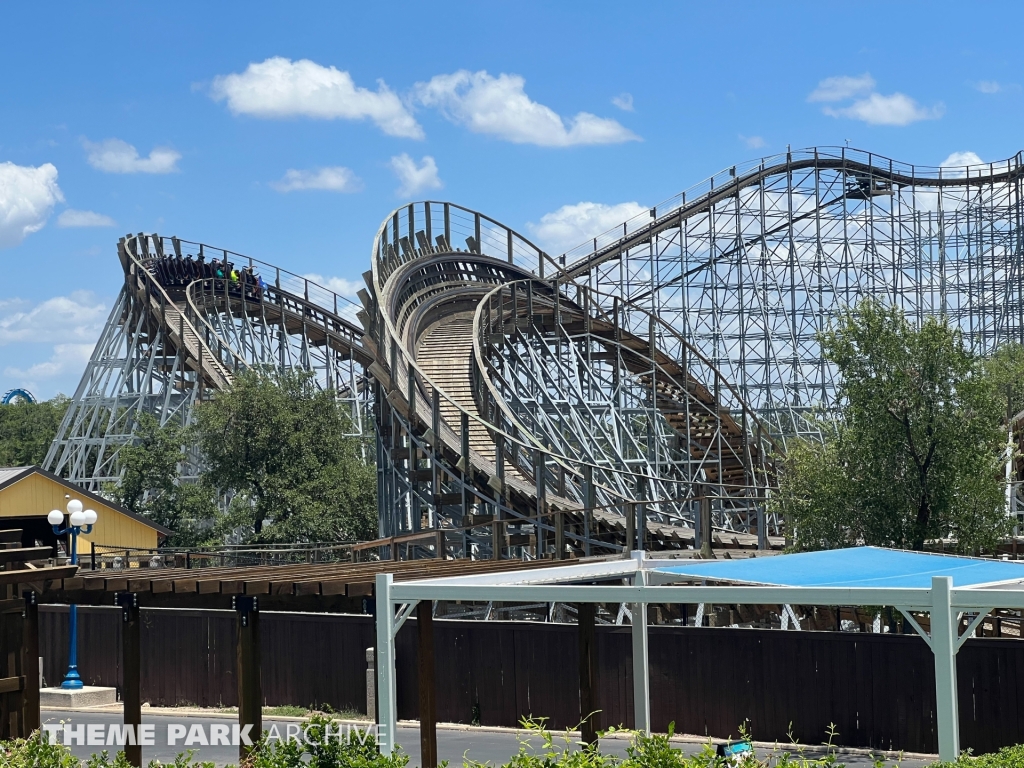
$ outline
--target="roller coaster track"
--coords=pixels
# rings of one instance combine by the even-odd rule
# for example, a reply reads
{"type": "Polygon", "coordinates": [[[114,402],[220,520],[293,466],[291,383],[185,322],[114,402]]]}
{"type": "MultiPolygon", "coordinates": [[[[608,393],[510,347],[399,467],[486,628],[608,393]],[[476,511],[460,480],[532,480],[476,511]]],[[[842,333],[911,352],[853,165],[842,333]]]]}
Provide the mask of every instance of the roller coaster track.
{"type": "Polygon", "coordinates": [[[557,258],[490,217],[451,203],[428,201],[401,206],[385,219],[375,237],[358,311],[343,297],[272,265],[174,238],[129,235],[119,245],[126,283],[47,461],[49,466],[93,487],[117,478],[117,448],[129,440],[140,411],[187,423],[195,403],[229,386],[239,370],[252,365],[305,368],[351,406],[354,432],[362,432],[364,411],[375,430],[380,535],[386,556],[547,557],[698,545],[708,539],[720,546],[779,547],[784,527],[766,502],[787,439],[818,436],[819,420],[835,408],[836,376],[819,352],[817,338],[832,316],[869,294],[901,305],[913,319],[945,314],[982,353],[1006,341],[1024,341],[1022,158],[967,168],[913,167],[853,149],[827,148],[790,153],[728,170],[557,258]],[[154,277],[153,264],[184,249],[254,265],[269,283],[259,296],[212,278],[168,287],[154,277]]]}
{"type": "Polygon", "coordinates": [[[353,316],[357,308],[350,301],[302,277],[230,252],[174,238],[143,234],[121,238],[117,249],[126,279],[44,465],[95,491],[119,479],[118,452],[131,438],[140,413],[151,413],[162,423],[188,424],[194,404],[230,386],[237,372],[249,366],[293,367],[313,371],[322,385],[332,387],[350,408],[354,432],[362,431],[365,382],[362,370],[369,361],[361,346],[359,326],[340,314],[348,309],[353,316]],[[185,249],[256,267],[271,280],[259,298],[232,288],[231,281],[207,279],[169,286],[157,279],[154,267],[159,260],[181,256],[185,249]]]}
{"type": "MultiPolygon", "coordinates": [[[[385,222],[375,239],[373,269],[366,277],[371,290],[363,293],[366,348],[374,354],[375,397],[381,506],[397,513],[382,521],[382,532],[415,547],[473,556],[558,556],[622,550],[644,530],[648,547],[694,544],[700,504],[715,504],[720,510],[717,538],[736,545],[767,546],[779,525],[764,516],[764,490],[771,480],[763,436],[741,426],[758,420],[732,393],[726,405],[667,353],[623,328],[599,309],[587,289],[539,280],[548,257],[525,238],[490,218],[449,203],[425,202],[397,209],[385,222]],[[549,348],[552,338],[561,351],[586,356],[586,383],[560,377],[569,363],[549,348]],[[466,249],[452,247],[456,235],[466,240],[466,249]],[[509,317],[497,319],[496,301],[509,317]]],[[[702,373],[715,375],[701,358],[702,373]]]]}
{"type": "MultiPolygon", "coordinates": [[[[838,204],[852,195],[867,197],[892,193],[893,187],[950,188],[979,187],[1018,181],[1024,176],[1024,166],[1018,158],[974,168],[976,175],[942,177],[941,167],[934,176],[896,170],[893,161],[882,158],[889,166],[856,159],[856,153],[844,153],[839,157],[822,156],[815,149],[813,155],[795,156],[789,152],[784,162],[763,161],[753,170],[740,176],[732,169],[731,180],[687,203],[683,200],[677,207],[670,206],[670,212],[659,217],[656,208],[651,210],[652,222],[610,243],[597,247],[590,253],[562,270],[569,279],[580,277],[607,260],[618,257],[639,245],[648,243],[660,233],[679,227],[682,222],[712,209],[714,205],[737,195],[741,190],[757,186],[769,178],[806,171],[836,171],[852,179],[855,186],[822,207],[838,204]]],[[[819,213],[817,207],[811,215],[819,213]]]]}

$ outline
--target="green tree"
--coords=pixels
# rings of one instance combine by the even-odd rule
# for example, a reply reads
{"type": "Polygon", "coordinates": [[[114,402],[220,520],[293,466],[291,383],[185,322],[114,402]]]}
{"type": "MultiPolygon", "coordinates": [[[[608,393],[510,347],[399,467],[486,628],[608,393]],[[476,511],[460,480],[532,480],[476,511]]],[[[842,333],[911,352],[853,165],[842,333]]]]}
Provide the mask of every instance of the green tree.
{"type": "MultiPolygon", "coordinates": [[[[823,443],[813,440],[791,440],[788,445],[783,469],[779,475],[780,489],[771,501],[791,532],[797,532],[796,543],[801,550],[818,550],[858,545],[859,526],[851,523],[859,518],[851,483],[834,439],[823,443]]],[[[831,425],[822,424],[826,431],[831,425]]]]}
{"type": "Polygon", "coordinates": [[[363,444],[359,439],[344,436],[350,423],[331,390],[319,390],[310,373],[249,370],[236,377],[233,387],[195,409],[198,444],[208,466],[206,477],[213,486],[234,492],[227,524],[234,525],[258,541],[329,541],[372,537],[376,534],[375,469],[362,459],[363,444]]]}
{"type": "Polygon", "coordinates": [[[171,545],[184,546],[195,545],[214,534],[210,524],[217,516],[215,494],[208,482],[182,483],[179,479],[181,465],[187,460],[185,449],[192,439],[188,430],[172,424],[161,427],[156,418],[148,414],[142,414],[135,429],[133,442],[122,447],[118,457],[122,473],[121,480],[107,489],[111,496],[124,507],[174,531],[169,541],[171,545]]]}
{"type": "Polygon", "coordinates": [[[780,488],[774,503],[785,516],[799,549],[839,547],[856,542],[921,550],[929,539],[952,535],[964,552],[990,548],[1010,529],[1004,506],[1003,467],[1006,438],[1001,423],[1007,405],[982,363],[965,347],[958,331],[942,319],[928,318],[917,328],[909,323],[901,310],[867,299],[843,315],[820,339],[824,357],[835,365],[840,378],[841,413],[825,446],[799,444],[791,450],[780,476],[780,488]]]}
{"type": "Polygon", "coordinates": [[[1024,411],[1024,346],[1018,343],[1011,342],[1001,345],[983,364],[985,374],[993,386],[1007,415],[1012,418],[1024,411]]]}
{"type": "Polygon", "coordinates": [[[61,394],[50,400],[37,403],[18,402],[10,405],[0,406],[0,466],[18,466],[41,465],[58,430],[69,403],[69,399],[61,394]]]}

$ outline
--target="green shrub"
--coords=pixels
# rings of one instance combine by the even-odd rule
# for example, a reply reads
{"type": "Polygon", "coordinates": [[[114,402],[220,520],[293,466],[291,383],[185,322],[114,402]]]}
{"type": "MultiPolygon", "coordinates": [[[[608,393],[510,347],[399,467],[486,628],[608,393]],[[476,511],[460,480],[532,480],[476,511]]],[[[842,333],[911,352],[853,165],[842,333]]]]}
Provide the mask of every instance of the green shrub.
{"type": "MultiPolygon", "coordinates": [[[[38,730],[30,738],[0,741],[0,768],[81,768],[82,764],[65,745],[58,743],[51,744],[43,732],[38,730]]],[[[132,768],[123,751],[118,751],[111,757],[107,749],[94,754],[84,762],[85,768],[132,768]]],[[[172,764],[173,768],[216,768],[215,763],[211,761],[196,761],[192,759],[194,752],[190,750],[178,755],[172,764]]],[[[149,768],[164,768],[159,761],[154,760],[149,763],[149,768]]]]}
{"type": "Polygon", "coordinates": [[[382,755],[372,733],[361,732],[358,736],[354,730],[349,730],[345,737],[324,739],[325,728],[332,725],[332,720],[321,714],[314,714],[303,725],[309,730],[310,740],[282,740],[266,741],[265,734],[244,764],[244,768],[327,768],[406,768],[410,757],[397,748],[391,756],[382,755]]]}
{"type": "MultiPolygon", "coordinates": [[[[601,735],[609,735],[616,732],[628,733],[631,738],[626,757],[622,758],[602,753],[597,745],[592,746],[576,741],[567,733],[557,738],[544,728],[542,720],[526,719],[521,723],[527,734],[521,737],[518,753],[501,768],[732,768],[737,765],[746,768],[844,768],[832,752],[823,757],[814,758],[806,757],[800,751],[796,754],[774,750],[760,758],[756,756],[744,758],[738,763],[717,756],[714,745],[704,744],[698,754],[689,756],[670,744],[674,726],[670,724],[668,734],[649,734],[611,729],[601,735]],[[539,739],[539,747],[533,746],[539,739]]],[[[464,762],[465,768],[485,768],[485,764],[467,758],[464,762]]],[[[879,768],[883,768],[884,762],[874,764],[879,768]]],[[[741,728],[741,737],[749,740],[741,728]]]]}
{"type": "MultiPolygon", "coordinates": [[[[699,753],[688,756],[671,744],[672,724],[668,734],[649,734],[611,729],[601,734],[628,733],[631,739],[624,758],[603,753],[597,745],[584,745],[567,733],[556,735],[545,729],[543,720],[526,719],[521,723],[527,734],[520,737],[518,752],[500,768],[845,768],[830,748],[835,732],[829,732],[825,757],[807,757],[802,748],[797,748],[795,754],[777,749],[733,763],[717,756],[711,743],[703,745],[699,753]]],[[[389,756],[381,755],[373,733],[350,731],[340,738],[323,739],[324,727],[338,727],[326,716],[317,713],[304,722],[311,735],[310,741],[266,740],[265,734],[241,768],[407,768],[410,757],[400,750],[389,756]]],[[[79,761],[63,744],[50,744],[43,733],[36,733],[30,738],[0,742],[0,768],[81,768],[79,761]]],[[[935,763],[931,768],[1024,768],[1024,744],[1005,748],[996,753],[976,757],[966,754],[953,763],[935,763]]],[[[83,768],[131,768],[123,751],[110,755],[105,749],[86,760],[83,768]]],[[[179,754],[167,768],[216,768],[213,762],[193,760],[194,750],[179,754]]],[[[487,764],[472,760],[466,756],[463,768],[491,768],[487,764]]],[[[900,765],[878,759],[874,764],[875,768],[900,765]]],[[[156,760],[149,762],[149,768],[164,768],[156,760]]],[[[741,737],[749,740],[742,728],[741,737]]]]}
{"type": "Polygon", "coordinates": [[[965,753],[954,763],[947,762],[934,764],[933,768],[1024,768],[1024,744],[1007,747],[995,753],[975,757],[965,753]]]}
{"type": "Polygon", "coordinates": [[[19,739],[0,742],[0,766],[15,768],[78,768],[79,762],[70,752],[67,748],[59,744],[49,744],[44,734],[40,731],[34,734],[29,739],[19,739]]]}

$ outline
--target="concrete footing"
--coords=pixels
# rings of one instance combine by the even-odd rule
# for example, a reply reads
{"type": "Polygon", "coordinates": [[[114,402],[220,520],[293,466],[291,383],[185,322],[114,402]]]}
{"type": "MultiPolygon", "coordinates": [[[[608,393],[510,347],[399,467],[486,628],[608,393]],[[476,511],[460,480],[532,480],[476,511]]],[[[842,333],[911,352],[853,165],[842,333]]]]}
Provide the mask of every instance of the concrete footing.
{"type": "Polygon", "coordinates": [[[86,686],[76,690],[69,690],[61,688],[41,688],[40,693],[40,705],[44,707],[55,707],[71,709],[109,705],[117,702],[116,691],[114,687],[86,686]]]}

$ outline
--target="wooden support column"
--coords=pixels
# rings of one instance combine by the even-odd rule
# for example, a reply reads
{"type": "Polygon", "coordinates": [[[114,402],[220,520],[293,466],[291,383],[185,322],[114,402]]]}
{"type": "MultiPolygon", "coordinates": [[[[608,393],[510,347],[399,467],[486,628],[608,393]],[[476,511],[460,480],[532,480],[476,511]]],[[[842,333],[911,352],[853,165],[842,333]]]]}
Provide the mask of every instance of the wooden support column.
{"type": "MultiPolygon", "coordinates": [[[[500,560],[504,542],[504,523],[499,519],[495,519],[492,523],[492,560],[500,560]]],[[[536,528],[539,530],[539,526],[536,528]]]]}
{"type": "Polygon", "coordinates": [[[700,550],[702,559],[713,559],[714,555],[712,547],[713,543],[712,518],[711,511],[711,501],[709,497],[705,496],[701,496],[699,500],[700,520],[700,531],[701,537],[700,550]]]}
{"type": "Polygon", "coordinates": [[[23,734],[26,738],[41,727],[39,680],[40,676],[39,659],[39,618],[36,592],[26,589],[23,593],[24,602],[23,635],[23,670],[25,681],[23,692],[23,709],[22,714],[23,734]]]}
{"type": "Polygon", "coordinates": [[[238,704],[240,729],[244,732],[247,725],[251,726],[248,732],[253,745],[245,745],[244,740],[239,743],[239,760],[244,760],[258,741],[262,733],[262,691],[259,618],[258,603],[256,596],[244,596],[238,595],[231,600],[236,611],[237,645],[236,673],[238,682],[238,704]]]}
{"type": "Polygon", "coordinates": [[[630,551],[638,549],[636,545],[636,504],[629,502],[624,505],[625,531],[625,551],[630,551]]]}
{"type": "Polygon", "coordinates": [[[422,600],[417,606],[418,652],[418,674],[421,762],[422,768],[436,768],[438,762],[437,753],[435,666],[434,638],[433,633],[433,600],[422,600]]]}
{"type": "Polygon", "coordinates": [[[142,747],[137,743],[141,719],[141,622],[136,593],[116,593],[114,602],[122,608],[122,683],[123,723],[131,728],[131,732],[137,737],[124,746],[125,755],[130,763],[138,768],[142,766],[142,747]]]}
{"type": "Polygon", "coordinates": [[[600,728],[600,720],[597,703],[597,662],[595,617],[597,606],[593,603],[581,603],[577,605],[578,615],[579,665],[579,677],[581,720],[581,740],[588,744],[597,745],[597,732],[600,728]]]}

